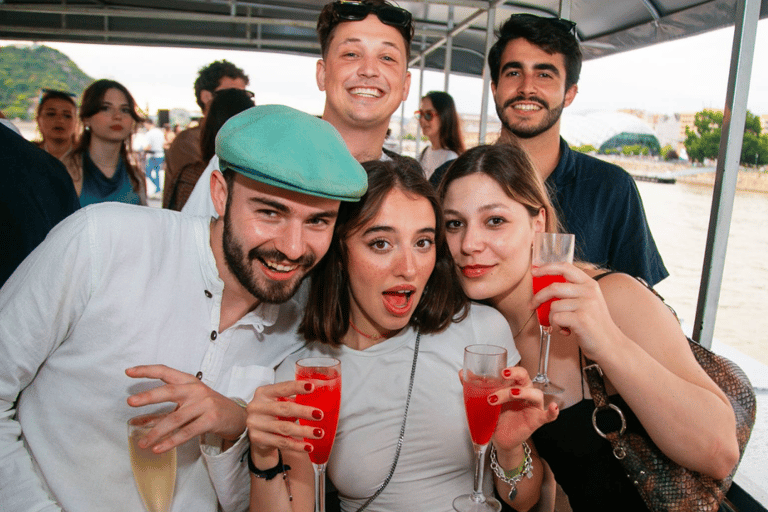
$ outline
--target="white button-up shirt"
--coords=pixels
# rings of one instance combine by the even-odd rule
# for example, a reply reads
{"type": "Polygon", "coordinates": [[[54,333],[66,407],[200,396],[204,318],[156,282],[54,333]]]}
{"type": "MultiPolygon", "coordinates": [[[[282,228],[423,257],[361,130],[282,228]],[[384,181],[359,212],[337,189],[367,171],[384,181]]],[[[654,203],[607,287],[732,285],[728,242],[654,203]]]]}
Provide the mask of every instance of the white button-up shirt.
{"type": "MultiPolygon", "coordinates": [[[[219,277],[210,244],[209,220],[157,209],[110,203],[87,207],[61,222],[15,272],[0,291],[0,507],[5,512],[27,510],[108,511],[143,511],[131,472],[126,423],[129,418],[158,407],[131,408],[125,400],[132,394],[163,384],[158,381],[126,377],[125,368],[143,364],[162,364],[196,376],[219,393],[250,400],[255,387],[273,381],[275,366],[302,345],[295,333],[303,306],[299,296],[279,306],[263,304],[223,332],[218,332],[223,283],[219,277]]],[[[239,460],[248,443],[245,435],[235,447],[221,454],[193,439],[178,448],[178,469],[172,511],[216,511],[219,499],[223,510],[246,509],[249,485],[247,469],[239,460]]]]}

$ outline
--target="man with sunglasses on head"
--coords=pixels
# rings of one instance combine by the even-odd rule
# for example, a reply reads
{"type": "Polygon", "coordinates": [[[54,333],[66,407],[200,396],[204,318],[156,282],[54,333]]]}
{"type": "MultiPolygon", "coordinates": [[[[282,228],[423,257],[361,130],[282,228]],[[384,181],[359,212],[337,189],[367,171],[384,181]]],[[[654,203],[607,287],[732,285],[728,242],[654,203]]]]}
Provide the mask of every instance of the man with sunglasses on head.
{"type": "Polygon", "coordinates": [[[488,58],[497,113],[502,123],[500,142],[514,140],[525,148],[550,191],[550,196],[558,211],[565,231],[576,234],[577,258],[642,278],[653,286],[668,275],[651,234],[639,194],[631,176],[619,167],[571,150],[560,134],[560,118],[563,109],[572,103],[577,93],[582,57],[574,22],[565,19],[541,17],[529,14],[514,14],[501,26],[499,39],[490,50],[488,58]]]}
{"type": "Polygon", "coordinates": [[[212,63],[200,69],[194,84],[196,100],[204,117],[199,123],[184,130],[177,135],[165,154],[165,172],[162,207],[180,211],[189,197],[208,163],[202,159],[200,144],[201,127],[208,112],[208,107],[217,91],[231,88],[244,90],[249,83],[249,78],[241,68],[226,60],[221,60],[212,63]]]}
{"type": "MultiPolygon", "coordinates": [[[[330,123],[340,132],[353,156],[360,162],[403,157],[383,148],[391,116],[408,96],[411,76],[407,68],[414,29],[411,13],[382,0],[345,1],[341,0],[324,5],[318,20],[317,31],[323,56],[317,63],[316,79],[319,89],[327,94],[322,118],[330,123]]],[[[418,164],[414,159],[412,164],[418,168],[418,164]]]]}

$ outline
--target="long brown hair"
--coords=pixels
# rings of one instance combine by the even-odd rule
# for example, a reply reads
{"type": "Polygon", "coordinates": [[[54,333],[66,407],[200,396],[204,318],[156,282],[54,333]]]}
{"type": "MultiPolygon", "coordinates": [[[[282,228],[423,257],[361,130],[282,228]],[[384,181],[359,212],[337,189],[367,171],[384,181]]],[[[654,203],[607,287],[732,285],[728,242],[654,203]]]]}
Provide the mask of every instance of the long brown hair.
{"type": "MultiPolygon", "coordinates": [[[[125,95],[130,109],[130,115],[137,124],[143,122],[144,118],[139,112],[136,102],[126,87],[114,80],[102,79],[94,82],[84,91],[82,96],[79,117],[83,126],[78,142],[72,151],[71,157],[80,173],[82,173],[82,156],[89,148],[91,140],[91,131],[85,129],[84,121],[99,112],[102,106],[106,92],[110,89],[117,89],[125,95]]],[[[132,138],[130,134],[121,144],[120,155],[124,162],[134,191],[141,196],[145,188],[145,174],[136,164],[129,151],[132,138]]]]}
{"type": "Polygon", "coordinates": [[[453,151],[459,156],[466,151],[461,128],[461,123],[456,109],[454,100],[450,94],[440,91],[432,91],[427,93],[424,97],[429,99],[438,115],[440,122],[439,138],[441,146],[446,149],[453,151]]]}
{"type": "Polygon", "coordinates": [[[429,200],[435,214],[436,222],[435,244],[436,252],[435,267],[409,323],[425,334],[442,331],[453,321],[459,321],[467,315],[468,301],[461,287],[446,239],[444,217],[434,189],[421,173],[409,166],[392,161],[371,161],[362,164],[368,174],[368,190],[358,203],[342,203],[330,249],[313,272],[308,301],[299,331],[307,340],[337,345],[349,329],[350,293],[345,241],[368,224],[376,216],[389,192],[394,189],[401,190],[410,196],[423,197],[429,200]]]}
{"type": "Polygon", "coordinates": [[[509,197],[523,205],[527,210],[531,217],[535,217],[543,207],[546,214],[546,232],[559,232],[558,218],[542,181],[528,155],[520,145],[514,142],[482,145],[470,149],[454,161],[443,177],[438,191],[441,202],[445,199],[446,192],[452,181],[476,173],[483,173],[496,181],[509,197]]]}

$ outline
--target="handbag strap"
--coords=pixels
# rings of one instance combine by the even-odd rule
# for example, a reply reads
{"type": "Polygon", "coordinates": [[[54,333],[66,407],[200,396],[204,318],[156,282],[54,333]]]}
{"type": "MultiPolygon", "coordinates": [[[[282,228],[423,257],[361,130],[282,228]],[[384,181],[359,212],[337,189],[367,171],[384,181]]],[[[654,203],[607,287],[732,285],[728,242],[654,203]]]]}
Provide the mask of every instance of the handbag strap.
{"type": "Polygon", "coordinates": [[[421,333],[417,330],[417,335],[415,343],[413,359],[405,408],[398,441],[394,458],[389,473],[385,479],[374,494],[368,498],[366,502],[356,511],[361,512],[366,509],[375,498],[378,497],[391,480],[395,471],[404,439],[407,418],[414,380],[419,350],[419,346],[421,333]]]}
{"type": "MultiPolygon", "coordinates": [[[[584,355],[585,365],[581,370],[587,383],[593,400],[595,404],[595,409],[592,414],[592,421],[593,427],[598,434],[609,441],[613,448],[613,453],[616,458],[620,460],[626,456],[626,450],[623,445],[623,436],[626,430],[626,419],[621,409],[616,405],[610,402],[605,385],[603,372],[600,366],[594,361],[584,355]],[[619,430],[606,433],[600,429],[597,422],[597,418],[600,413],[609,411],[612,411],[619,415],[621,422],[621,426],[619,430]]],[[[607,271],[592,278],[596,281],[615,272],[607,271]]]]}

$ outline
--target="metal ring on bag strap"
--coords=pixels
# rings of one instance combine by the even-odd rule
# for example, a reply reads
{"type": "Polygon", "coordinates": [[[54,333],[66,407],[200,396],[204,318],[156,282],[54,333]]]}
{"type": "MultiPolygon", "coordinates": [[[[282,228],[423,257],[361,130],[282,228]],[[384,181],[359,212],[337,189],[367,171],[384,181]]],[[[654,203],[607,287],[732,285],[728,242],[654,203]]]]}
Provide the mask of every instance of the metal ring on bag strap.
{"type": "MultiPolygon", "coordinates": [[[[625,417],[621,409],[614,404],[608,403],[607,405],[595,408],[592,413],[592,421],[593,427],[598,434],[605,439],[608,439],[608,435],[601,431],[597,423],[597,414],[607,409],[611,409],[617,413],[621,420],[621,426],[618,432],[617,436],[620,437],[625,433],[627,424],[625,417]]],[[[621,460],[626,456],[626,453],[621,446],[615,446],[613,450],[613,454],[615,458],[621,460]]]]}
{"type": "Polygon", "coordinates": [[[621,427],[618,433],[619,436],[622,436],[626,430],[626,420],[624,415],[620,408],[614,404],[608,403],[606,406],[595,408],[592,413],[592,423],[595,430],[602,438],[608,439],[607,435],[601,431],[597,424],[597,413],[609,408],[617,412],[621,420],[621,427]]]}

